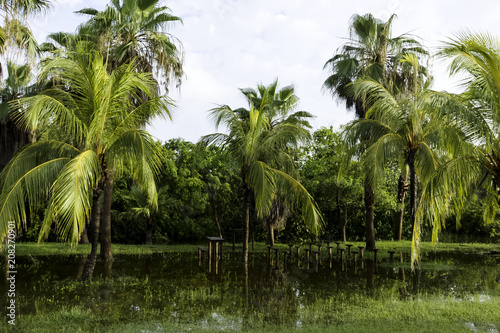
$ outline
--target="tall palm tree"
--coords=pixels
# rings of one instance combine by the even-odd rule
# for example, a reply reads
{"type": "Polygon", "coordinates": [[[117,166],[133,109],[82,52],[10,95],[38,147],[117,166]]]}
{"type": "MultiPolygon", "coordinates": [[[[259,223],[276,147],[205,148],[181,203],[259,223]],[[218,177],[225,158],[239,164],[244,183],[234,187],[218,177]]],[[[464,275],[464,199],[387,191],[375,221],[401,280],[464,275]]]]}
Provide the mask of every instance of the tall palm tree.
{"type": "Polygon", "coordinates": [[[30,133],[19,128],[14,121],[9,115],[10,107],[11,102],[19,98],[33,95],[41,90],[41,85],[37,84],[31,84],[32,79],[31,68],[29,65],[17,65],[9,61],[7,63],[7,71],[8,75],[5,81],[5,85],[0,91],[0,172],[11,158],[20,148],[34,139],[30,133]]]}
{"type": "Polygon", "coordinates": [[[5,54],[7,48],[13,47],[24,52],[29,57],[34,57],[38,51],[38,45],[31,32],[28,22],[28,17],[32,15],[42,14],[52,6],[49,0],[2,0],[0,3],[0,16],[3,18],[4,26],[0,26],[0,50],[2,54],[5,54]]]}
{"type": "Polygon", "coordinates": [[[77,243],[86,220],[90,219],[91,232],[93,233],[91,252],[83,278],[90,278],[95,264],[99,237],[100,199],[102,193],[106,188],[110,172],[116,172],[117,176],[129,171],[135,182],[148,191],[148,196],[154,203],[156,199],[155,177],[161,164],[160,149],[148,133],[138,127],[156,116],[168,116],[169,100],[165,97],[155,97],[155,82],[151,75],[138,73],[134,63],[123,65],[109,74],[101,56],[95,53],[75,59],[57,59],[50,62],[43,68],[42,77],[52,76],[59,84],[37,96],[20,99],[16,104],[19,111],[12,112],[21,127],[31,130],[42,131],[53,123],[66,133],[66,140],[48,138],[29,145],[16,155],[1,173],[0,216],[0,238],[6,234],[8,221],[15,221],[20,228],[27,219],[23,201],[26,197],[29,209],[35,209],[43,200],[49,199],[39,240],[45,238],[54,220],[58,225],[59,235],[73,244],[77,243]],[[140,94],[145,94],[151,98],[146,102],[141,102],[140,94]]]}
{"type": "MultiPolygon", "coordinates": [[[[313,117],[310,113],[303,111],[295,111],[298,105],[299,100],[292,85],[286,86],[278,90],[278,82],[277,78],[274,82],[267,86],[259,84],[256,90],[252,88],[239,89],[247,99],[248,104],[256,108],[265,110],[265,115],[269,126],[268,130],[271,130],[280,124],[290,123],[307,132],[311,128],[308,119],[313,117]]],[[[285,193],[278,193],[268,214],[260,220],[268,231],[268,240],[270,245],[274,247],[274,230],[283,228],[291,212],[290,208],[286,203],[284,199],[285,193]]],[[[246,122],[249,113],[245,108],[236,110],[246,122]]],[[[293,157],[289,147],[284,143],[280,149],[286,151],[293,157]]],[[[299,177],[297,170],[291,170],[293,178],[299,177]]]]}
{"type": "Polygon", "coordinates": [[[171,80],[175,80],[179,86],[183,75],[183,56],[180,42],[173,36],[166,31],[167,26],[176,22],[183,22],[180,18],[171,14],[169,7],[161,6],[159,0],[114,0],[102,12],[92,8],[86,8],[76,12],[92,17],[86,24],[100,40],[102,52],[109,52],[110,60],[109,64],[113,68],[134,59],[137,61],[137,70],[143,72],[154,72],[158,79],[166,79],[166,89],[171,80]]]}
{"type": "Polygon", "coordinates": [[[321,215],[313,199],[301,184],[292,175],[295,169],[290,152],[283,147],[294,147],[309,137],[309,132],[296,124],[285,122],[281,122],[272,128],[267,115],[270,110],[266,106],[273,97],[265,91],[258,109],[252,103],[244,118],[238,111],[224,105],[211,110],[210,114],[217,127],[223,125],[228,128],[230,134],[218,133],[203,137],[204,142],[225,145],[239,164],[242,181],[242,189],[244,201],[244,219],[243,223],[245,232],[244,251],[244,262],[248,262],[248,246],[250,211],[253,201],[255,205],[255,210],[258,218],[263,218],[270,213],[278,192],[286,193],[285,202],[291,206],[297,204],[302,208],[302,216],[307,226],[313,233],[317,233],[323,222],[321,215]]]}
{"type": "MultiPolygon", "coordinates": [[[[161,6],[159,0],[113,0],[103,12],[90,8],[81,9],[78,13],[90,16],[90,20],[80,28],[86,32],[86,36],[95,36],[94,42],[102,53],[107,55],[108,70],[112,70],[117,67],[134,59],[137,71],[147,73],[154,73],[158,81],[165,80],[165,87],[168,91],[169,82],[174,79],[180,86],[183,73],[182,65],[183,56],[179,41],[165,30],[168,25],[177,22],[182,22],[180,18],[170,14],[170,8],[161,6]]],[[[101,258],[106,259],[112,259],[111,238],[111,220],[104,218],[101,225],[101,258]]],[[[111,216],[111,201],[113,186],[112,172],[110,174],[107,189],[104,194],[104,203],[103,210],[106,216],[111,216]]]]}
{"type": "MultiPolygon", "coordinates": [[[[391,16],[386,23],[369,14],[363,16],[355,15],[351,18],[350,27],[350,39],[337,50],[336,54],[325,63],[324,68],[328,68],[332,74],[324,81],[323,88],[340,101],[345,102],[347,109],[354,109],[358,118],[364,118],[366,113],[370,106],[367,100],[361,95],[354,97],[348,87],[353,82],[362,78],[369,78],[380,83],[394,94],[405,90],[413,85],[411,81],[412,76],[408,76],[405,68],[400,66],[401,55],[408,53],[413,53],[424,58],[428,53],[416,39],[406,35],[391,37],[392,22],[396,15],[391,16]]],[[[375,249],[374,214],[375,193],[369,182],[365,181],[365,191],[364,196],[366,216],[366,249],[375,249]]]]}
{"type": "Polygon", "coordinates": [[[451,39],[442,46],[439,55],[452,61],[449,67],[450,75],[460,75],[463,80],[464,93],[458,95],[446,94],[441,102],[441,112],[448,114],[453,117],[470,136],[470,140],[475,146],[474,153],[467,161],[475,164],[481,172],[477,186],[486,186],[487,194],[483,201],[485,205],[484,215],[486,223],[492,221],[500,204],[500,51],[498,47],[500,42],[498,38],[487,33],[474,33],[467,31],[458,33],[456,39],[451,39]]]}
{"type": "Polygon", "coordinates": [[[29,27],[27,17],[33,15],[42,13],[50,7],[50,2],[45,0],[30,0],[18,1],[14,0],[8,1],[4,0],[0,2],[0,16],[3,20],[3,24],[0,28],[0,56],[3,60],[0,64],[0,78],[5,70],[3,66],[6,62],[8,76],[4,84],[1,95],[0,128],[0,171],[2,169],[18,148],[29,142],[30,134],[17,128],[11,118],[9,117],[7,103],[14,98],[18,98],[28,93],[31,78],[30,73],[30,64],[36,56],[38,52],[38,45],[29,27]],[[20,52],[28,65],[17,65],[14,59],[17,60],[20,52]]]}
{"type": "MultiPolygon", "coordinates": [[[[417,210],[418,206],[417,185],[419,181],[424,186],[435,178],[438,173],[449,167],[448,163],[458,156],[462,156],[466,152],[464,144],[466,136],[452,119],[437,112],[435,100],[441,95],[428,89],[430,82],[426,81],[422,87],[418,79],[414,78],[415,85],[413,93],[394,95],[381,84],[373,80],[359,80],[353,83],[355,96],[360,95],[368,96],[371,106],[366,114],[367,118],[354,121],[347,130],[347,141],[351,146],[358,144],[366,137],[367,133],[372,137],[377,138],[363,153],[362,158],[364,169],[370,171],[366,173],[368,181],[372,184],[383,176],[386,163],[392,161],[399,161],[400,168],[404,170],[408,169],[410,200],[410,215],[413,233],[413,247],[414,259],[417,260],[418,245],[423,214],[418,215],[421,219],[417,221],[417,210]]],[[[418,58],[411,54],[406,54],[401,61],[411,64],[415,76],[420,72],[418,58]]],[[[449,200],[449,196],[440,199],[426,196],[426,201],[449,200]]],[[[444,213],[443,207],[439,207],[439,212],[444,213]]],[[[420,200],[420,205],[426,204],[420,200]]]]}

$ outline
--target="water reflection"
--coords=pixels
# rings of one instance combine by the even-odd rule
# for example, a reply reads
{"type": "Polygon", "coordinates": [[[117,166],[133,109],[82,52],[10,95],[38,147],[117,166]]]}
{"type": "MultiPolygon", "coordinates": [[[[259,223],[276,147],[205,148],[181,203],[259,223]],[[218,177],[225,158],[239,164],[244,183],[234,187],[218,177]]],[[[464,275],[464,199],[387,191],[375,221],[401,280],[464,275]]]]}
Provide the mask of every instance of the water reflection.
{"type": "MultiPolygon", "coordinates": [[[[196,253],[170,253],[142,256],[116,256],[114,261],[97,263],[92,284],[74,281],[81,277],[86,260],[85,256],[64,256],[36,257],[36,266],[29,257],[18,256],[18,278],[16,285],[20,299],[20,313],[40,313],[54,310],[63,306],[81,306],[105,313],[115,311],[135,312],[149,310],[167,311],[179,319],[201,320],[216,313],[220,320],[228,315],[242,317],[242,328],[249,316],[258,316],[271,323],[288,322],[297,323],[301,307],[319,299],[344,298],[355,300],[364,298],[405,300],[433,294],[451,296],[458,300],[477,295],[497,295],[500,291],[500,257],[448,253],[427,255],[420,271],[412,272],[404,253],[395,254],[393,264],[383,258],[375,262],[371,256],[357,258],[353,252],[348,260],[342,260],[341,253],[331,257],[325,255],[321,260],[307,259],[305,253],[268,258],[268,253],[250,253],[248,266],[243,264],[239,253],[227,251],[222,261],[208,257],[199,265],[196,253]]],[[[0,263],[0,268],[6,275],[7,267],[5,258],[0,263]]],[[[6,290],[7,286],[5,277],[1,282],[0,290],[6,290]]],[[[4,297],[0,302],[0,307],[5,305],[4,297]]]]}

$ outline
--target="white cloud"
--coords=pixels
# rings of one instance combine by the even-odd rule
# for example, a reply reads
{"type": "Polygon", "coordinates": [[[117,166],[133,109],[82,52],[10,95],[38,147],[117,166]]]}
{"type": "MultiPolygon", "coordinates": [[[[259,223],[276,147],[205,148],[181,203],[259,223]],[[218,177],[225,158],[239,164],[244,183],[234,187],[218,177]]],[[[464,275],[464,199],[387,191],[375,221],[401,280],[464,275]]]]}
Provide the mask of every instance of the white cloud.
{"type": "MultiPolygon", "coordinates": [[[[300,108],[316,114],[315,126],[338,126],[352,119],[354,113],[348,113],[329,96],[321,91],[322,83],[329,74],[321,68],[348,36],[348,25],[351,15],[371,13],[385,20],[394,12],[398,15],[393,24],[393,35],[410,32],[421,37],[427,45],[434,48],[439,41],[459,30],[467,27],[497,33],[497,17],[500,7],[500,3],[493,0],[483,0],[480,6],[474,6],[464,0],[422,0],[415,2],[396,0],[352,0],[345,6],[330,0],[317,0],[308,2],[299,0],[256,0],[252,1],[232,0],[188,1],[182,0],[163,1],[177,15],[183,19],[184,24],[171,27],[169,31],[184,43],[186,62],[185,69],[187,77],[181,89],[181,94],[172,93],[179,107],[173,124],[156,123],[154,133],[163,140],[179,136],[195,141],[202,135],[216,131],[206,118],[206,111],[218,104],[228,104],[233,107],[245,106],[245,101],[239,94],[238,87],[253,87],[258,83],[268,84],[278,77],[282,86],[293,83],[301,100],[300,108]]],[[[39,35],[55,31],[73,31],[82,18],[70,13],[82,7],[94,7],[103,9],[107,1],[59,0],[54,10],[40,23],[35,24],[39,35]]],[[[457,83],[447,77],[444,64],[435,63],[436,89],[451,89],[457,83]]]]}

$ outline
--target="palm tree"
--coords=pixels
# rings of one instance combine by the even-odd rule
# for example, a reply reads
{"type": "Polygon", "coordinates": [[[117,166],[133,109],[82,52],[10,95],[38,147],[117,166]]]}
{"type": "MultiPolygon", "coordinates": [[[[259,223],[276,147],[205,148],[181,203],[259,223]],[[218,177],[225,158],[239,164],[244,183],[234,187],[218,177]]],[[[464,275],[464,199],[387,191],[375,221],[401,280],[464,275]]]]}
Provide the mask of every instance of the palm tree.
{"type": "Polygon", "coordinates": [[[475,146],[474,153],[468,156],[467,162],[472,162],[481,172],[476,186],[486,186],[487,195],[483,200],[485,205],[484,216],[487,223],[493,220],[500,204],[500,93],[500,60],[499,39],[487,33],[474,33],[466,31],[458,34],[456,38],[445,43],[442,47],[439,55],[444,58],[452,60],[449,69],[451,75],[460,75],[463,80],[464,93],[458,95],[450,94],[443,94],[441,111],[453,117],[470,136],[470,140],[475,146]]]}
{"type": "MultiPolygon", "coordinates": [[[[452,119],[442,115],[434,109],[438,93],[433,92],[428,89],[430,80],[422,85],[418,84],[419,79],[414,78],[414,93],[400,94],[396,97],[381,84],[373,80],[359,80],[353,83],[355,96],[360,95],[368,96],[371,106],[366,114],[367,118],[354,121],[347,130],[347,142],[352,146],[356,145],[368,135],[378,139],[363,152],[362,158],[364,169],[371,171],[366,173],[369,183],[374,184],[376,180],[383,177],[385,167],[387,162],[398,160],[402,170],[408,169],[410,200],[410,212],[413,234],[413,253],[416,254],[419,240],[422,214],[417,222],[417,210],[418,206],[417,185],[419,181],[425,186],[446,168],[450,168],[448,163],[456,157],[464,155],[464,147],[465,135],[452,119]]],[[[401,61],[411,65],[414,75],[419,75],[419,63],[417,57],[411,54],[406,54],[401,61]]],[[[426,200],[436,201],[441,199],[426,196],[426,200]]],[[[446,211],[441,207],[438,212],[443,213],[446,211]]],[[[443,200],[448,200],[450,196],[445,196],[443,200]]],[[[427,205],[420,200],[420,205],[427,205]]],[[[418,260],[415,254],[413,259],[418,260]]]]}
{"type": "Polygon", "coordinates": [[[41,14],[50,8],[50,1],[44,0],[25,0],[21,1],[17,0],[2,0],[0,3],[0,16],[3,18],[4,26],[0,27],[0,52],[5,55],[7,48],[13,47],[18,50],[23,51],[29,57],[35,57],[38,51],[38,45],[35,40],[29,27],[27,17],[31,15],[41,14]]]}
{"type": "MultiPolygon", "coordinates": [[[[17,61],[18,53],[21,52],[27,61],[31,62],[38,52],[38,46],[31,32],[27,23],[27,16],[41,13],[50,7],[50,1],[43,0],[6,1],[0,1],[0,15],[3,19],[4,26],[0,26],[0,54],[7,64],[7,70],[8,76],[1,93],[0,128],[0,171],[2,169],[18,148],[29,142],[30,133],[25,132],[16,127],[13,121],[8,114],[8,102],[23,95],[31,92],[33,87],[28,89],[31,77],[29,64],[25,65],[18,65],[9,59],[14,57],[17,61]]],[[[0,76],[2,76],[4,69],[1,61],[0,66],[0,76]]]]}
{"type": "Polygon", "coordinates": [[[50,62],[43,68],[42,77],[52,76],[59,84],[37,96],[19,99],[14,117],[24,129],[42,131],[53,124],[66,133],[66,140],[48,138],[29,145],[16,155],[1,173],[0,216],[0,238],[7,233],[7,221],[15,221],[20,228],[26,220],[24,197],[30,209],[35,209],[43,200],[49,199],[39,240],[46,236],[53,222],[57,223],[59,236],[73,244],[77,243],[86,220],[90,219],[91,232],[93,233],[91,252],[83,278],[90,278],[95,264],[99,237],[100,199],[102,192],[106,190],[110,174],[116,172],[117,177],[128,171],[136,183],[146,190],[154,206],[156,198],[155,176],[161,163],[160,150],[148,133],[138,127],[156,116],[168,116],[169,100],[165,97],[155,97],[155,82],[151,75],[138,73],[133,62],[120,67],[109,74],[101,56],[95,53],[88,56],[82,56],[75,59],[57,59],[50,62]],[[141,101],[139,94],[145,94],[151,98],[146,102],[141,101]]]}
{"type": "MultiPolygon", "coordinates": [[[[277,78],[274,82],[267,86],[259,84],[256,90],[252,88],[239,89],[246,98],[249,105],[253,105],[254,108],[262,108],[265,112],[266,119],[269,125],[269,130],[271,130],[280,124],[290,123],[307,132],[311,128],[308,119],[313,117],[310,113],[303,111],[291,112],[296,109],[299,99],[295,94],[294,88],[291,84],[278,90],[278,82],[277,78]]],[[[282,229],[286,225],[286,221],[291,213],[290,207],[286,203],[284,199],[286,193],[277,193],[276,197],[268,214],[261,219],[262,224],[268,231],[268,243],[274,247],[274,230],[282,229]]],[[[248,110],[242,108],[237,111],[246,122],[249,112],[248,110]]],[[[292,151],[285,144],[280,148],[292,156],[292,151]]],[[[299,176],[297,170],[290,170],[294,179],[299,176]]],[[[272,166],[278,168],[280,166],[272,166]]]]}
{"type": "Polygon", "coordinates": [[[183,75],[182,63],[183,57],[180,42],[173,36],[165,31],[168,25],[177,22],[183,22],[180,18],[171,14],[168,7],[159,5],[160,0],[114,0],[101,12],[92,8],[86,8],[76,12],[92,17],[86,24],[94,32],[94,36],[99,36],[102,52],[109,52],[110,60],[109,65],[113,68],[136,58],[137,63],[137,70],[141,72],[155,72],[160,79],[166,79],[166,89],[171,80],[175,80],[179,86],[183,75]]]}
{"type": "MultiPolygon", "coordinates": [[[[395,15],[391,16],[386,23],[369,14],[363,16],[355,15],[351,18],[350,27],[350,39],[337,50],[336,54],[325,63],[324,68],[330,68],[331,75],[324,81],[323,88],[331,93],[337,100],[345,102],[347,109],[354,109],[358,118],[364,118],[366,113],[370,106],[363,96],[354,97],[348,87],[353,82],[362,78],[369,78],[380,83],[387,89],[393,93],[397,93],[413,86],[411,80],[412,76],[408,76],[405,68],[400,66],[400,61],[402,54],[413,53],[420,57],[427,56],[427,52],[417,40],[407,35],[401,35],[392,39],[391,34],[392,23],[395,15]]],[[[365,181],[365,190],[364,196],[366,216],[366,249],[375,249],[374,218],[375,193],[369,182],[365,181]]]]}
{"type": "Polygon", "coordinates": [[[32,80],[31,67],[28,65],[17,65],[9,61],[7,63],[7,71],[8,75],[5,81],[4,87],[0,92],[0,97],[1,101],[0,108],[0,171],[5,166],[17,150],[34,139],[32,134],[25,131],[16,126],[16,125],[9,115],[10,107],[11,102],[19,98],[33,95],[41,90],[41,86],[37,84],[33,85],[30,84],[32,80]]]}
{"type": "Polygon", "coordinates": [[[135,184],[133,184],[130,190],[130,193],[123,198],[128,207],[126,212],[123,212],[123,216],[131,220],[145,219],[146,232],[145,239],[145,245],[152,245],[155,223],[155,217],[157,214],[159,206],[163,208],[174,205],[173,204],[174,199],[167,196],[168,192],[168,184],[158,189],[157,196],[157,204],[155,201],[148,197],[148,193],[135,184]]]}
{"type": "MultiPolygon", "coordinates": [[[[165,31],[168,24],[182,22],[180,18],[170,14],[170,8],[159,5],[159,0],[114,0],[103,12],[90,8],[81,9],[78,13],[91,16],[90,20],[79,29],[84,31],[86,36],[95,36],[93,42],[102,53],[107,55],[108,70],[112,70],[123,64],[127,63],[133,59],[136,63],[136,71],[156,74],[157,80],[165,80],[165,88],[168,90],[170,80],[176,80],[179,87],[183,74],[182,65],[183,57],[178,40],[165,31]]],[[[111,219],[104,218],[101,225],[101,258],[106,259],[112,259],[111,238],[111,219]]],[[[113,186],[112,172],[110,174],[107,189],[104,194],[104,201],[103,212],[106,218],[111,216],[111,201],[113,186]]]]}
{"type": "Polygon", "coordinates": [[[224,105],[211,110],[210,114],[216,126],[225,125],[229,130],[229,134],[217,133],[203,137],[204,142],[225,145],[239,165],[242,181],[242,189],[244,201],[243,211],[245,236],[244,247],[244,260],[247,264],[248,256],[248,248],[250,209],[253,201],[255,204],[255,211],[258,218],[263,218],[269,214],[279,191],[288,195],[283,198],[288,205],[298,204],[302,209],[302,217],[308,227],[313,233],[317,233],[323,222],[321,215],[313,199],[301,184],[292,175],[295,169],[291,155],[285,147],[291,148],[297,146],[300,142],[310,137],[309,132],[296,124],[282,121],[271,128],[268,115],[271,109],[266,106],[272,98],[266,90],[262,97],[262,101],[257,109],[253,102],[248,111],[244,113],[245,117],[241,115],[243,109],[233,110],[228,106],[224,105]]]}

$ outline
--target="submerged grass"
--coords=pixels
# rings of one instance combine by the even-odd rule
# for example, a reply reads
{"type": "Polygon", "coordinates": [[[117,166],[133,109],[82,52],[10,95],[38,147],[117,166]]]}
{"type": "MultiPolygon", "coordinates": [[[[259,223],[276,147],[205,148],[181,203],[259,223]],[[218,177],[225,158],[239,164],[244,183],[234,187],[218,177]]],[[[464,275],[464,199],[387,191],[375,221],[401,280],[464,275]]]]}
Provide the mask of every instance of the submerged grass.
{"type": "Polygon", "coordinates": [[[175,315],[167,311],[141,311],[125,316],[103,316],[78,307],[63,309],[43,315],[29,315],[20,317],[16,326],[12,331],[23,332],[185,332],[235,332],[239,331],[252,332],[288,332],[292,330],[300,332],[423,332],[498,332],[500,328],[500,317],[497,312],[500,307],[500,297],[489,297],[487,301],[477,299],[458,302],[453,298],[430,297],[404,301],[363,299],[351,304],[346,304],[335,298],[319,300],[304,306],[291,321],[277,325],[267,320],[264,313],[246,313],[233,317],[218,314],[218,308],[213,309],[212,315],[201,319],[184,322],[176,319],[175,315]]]}

